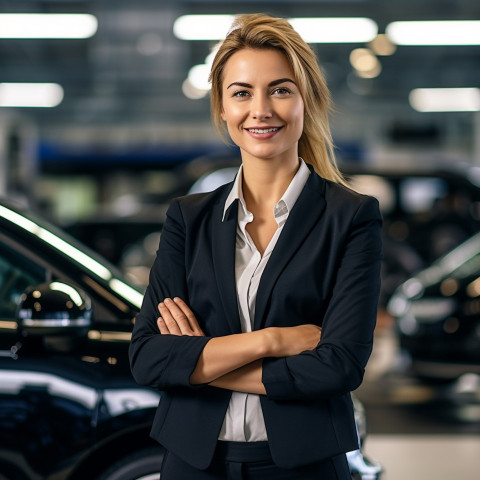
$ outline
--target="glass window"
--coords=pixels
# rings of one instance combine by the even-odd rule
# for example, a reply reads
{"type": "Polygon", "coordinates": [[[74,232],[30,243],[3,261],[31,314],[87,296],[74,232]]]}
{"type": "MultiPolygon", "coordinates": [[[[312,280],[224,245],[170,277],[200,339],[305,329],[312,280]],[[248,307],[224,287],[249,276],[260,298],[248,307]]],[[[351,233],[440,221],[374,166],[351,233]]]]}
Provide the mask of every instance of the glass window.
{"type": "Polygon", "coordinates": [[[40,266],[24,256],[19,252],[8,246],[0,242],[0,319],[11,320],[15,319],[16,315],[16,310],[22,294],[27,287],[32,285],[36,285],[44,282],[46,278],[46,271],[40,266]]]}

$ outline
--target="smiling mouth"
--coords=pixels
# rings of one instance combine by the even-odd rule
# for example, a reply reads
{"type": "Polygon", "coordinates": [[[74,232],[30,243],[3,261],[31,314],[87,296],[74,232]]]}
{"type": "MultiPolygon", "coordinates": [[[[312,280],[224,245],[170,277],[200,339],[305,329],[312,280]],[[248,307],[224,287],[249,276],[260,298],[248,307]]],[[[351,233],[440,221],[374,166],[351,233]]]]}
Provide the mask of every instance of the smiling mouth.
{"type": "Polygon", "coordinates": [[[262,129],[256,128],[249,128],[245,129],[252,133],[262,134],[275,132],[279,130],[280,130],[281,127],[273,127],[271,128],[266,128],[262,129]]]}

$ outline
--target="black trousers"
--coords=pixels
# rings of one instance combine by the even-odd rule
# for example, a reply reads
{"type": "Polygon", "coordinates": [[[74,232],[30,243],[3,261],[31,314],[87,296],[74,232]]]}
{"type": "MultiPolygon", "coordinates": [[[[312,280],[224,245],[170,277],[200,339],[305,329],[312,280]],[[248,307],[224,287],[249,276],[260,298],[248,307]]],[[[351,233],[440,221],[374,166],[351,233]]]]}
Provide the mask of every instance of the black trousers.
{"type": "Polygon", "coordinates": [[[281,469],[274,464],[270,454],[267,442],[254,442],[250,443],[236,442],[220,442],[213,460],[209,468],[205,470],[198,470],[169,452],[165,454],[161,472],[161,480],[306,480],[351,480],[351,477],[345,453],[322,462],[294,469],[281,469]]]}

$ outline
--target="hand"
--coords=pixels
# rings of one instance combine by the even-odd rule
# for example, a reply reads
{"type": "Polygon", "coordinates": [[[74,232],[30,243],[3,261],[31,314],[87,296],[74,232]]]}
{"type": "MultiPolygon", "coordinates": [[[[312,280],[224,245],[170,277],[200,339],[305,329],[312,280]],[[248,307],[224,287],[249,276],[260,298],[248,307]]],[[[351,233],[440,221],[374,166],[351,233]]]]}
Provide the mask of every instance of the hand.
{"type": "Polygon", "coordinates": [[[313,324],[305,324],[293,327],[272,327],[264,330],[265,334],[269,336],[270,352],[270,356],[278,357],[298,355],[302,352],[315,349],[320,341],[322,328],[313,324]]]}
{"type": "Polygon", "coordinates": [[[157,306],[161,316],[157,318],[157,325],[161,334],[165,334],[195,336],[205,336],[203,332],[199,326],[198,322],[193,313],[185,302],[181,299],[177,297],[173,299],[167,298],[157,306]]]}

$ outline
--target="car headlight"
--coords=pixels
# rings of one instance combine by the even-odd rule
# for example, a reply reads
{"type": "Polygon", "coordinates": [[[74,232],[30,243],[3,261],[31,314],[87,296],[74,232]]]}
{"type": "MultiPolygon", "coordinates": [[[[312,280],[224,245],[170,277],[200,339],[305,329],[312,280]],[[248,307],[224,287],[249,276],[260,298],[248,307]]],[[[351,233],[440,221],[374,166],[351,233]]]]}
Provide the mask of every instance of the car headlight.
{"type": "Polygon", "coordinates": [[[456,303],[454,299],[450,298],[424,298],[417,300],[408,302],[402,306],[402,313],[397,316],[398,320],[398,327],[402,333],[409,336],[417,333],[418,329],[421,324],[433,324],[446,318],[452,314],[456,308],[456,303]]]}
{"type": "Polygon", "coordinates": [[[410,306],[412,314],[419,323],[434,323],[450,315],[455,311],[456,305],[455,299],[449,298],[425,298],[414,301],[412,301],[410,306]]]}

